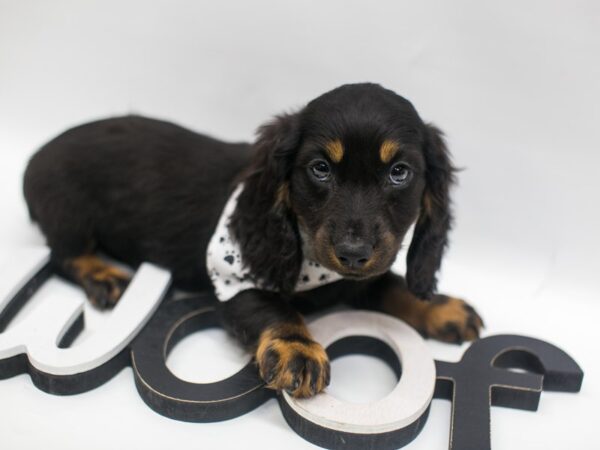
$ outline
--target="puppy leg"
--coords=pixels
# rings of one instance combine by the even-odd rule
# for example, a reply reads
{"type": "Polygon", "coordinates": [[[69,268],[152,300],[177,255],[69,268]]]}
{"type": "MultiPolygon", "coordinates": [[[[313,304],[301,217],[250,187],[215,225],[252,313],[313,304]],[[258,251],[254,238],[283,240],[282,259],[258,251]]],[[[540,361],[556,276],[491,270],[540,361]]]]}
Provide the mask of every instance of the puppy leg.
{"type": "Polygon", "coordinates": [[[470,305],[463,300],[445,295],[435,294],[431,301],[423,301],[414,296],[407,288],[402,278],[389,273],[387,282],[381,292],[381,301],[378,309],[393,316],[400,318],[411,325],[424,336],[433,338],[445,342],[460,343],[477,339],[481,328],[484,326],[481,317],[470,305]]]}
{"type": "Polygon", "coordinates": [[[330,368],[327,355],[323,347],[313,340],[301,316],[288,303],[277,294],[256,290],[243,291],[232,299],[221,304],[220,311],[223,324],[243,345],[254,353],[261,376],[270,389],[285,390],[295,397],[309,397],[321,392],[330,382],[330,368]]]}
{"type": "Polygon", "coordinates": [[[130,281],[130,276],[124,271],[107,263],[94,254],[85,254],[77,257],[64,259],[60,263],[63,270],[68,277],[78,284],[82,286],[87,296],[94,306],[103,309],[113,307],[119,299],[130,281]]]}

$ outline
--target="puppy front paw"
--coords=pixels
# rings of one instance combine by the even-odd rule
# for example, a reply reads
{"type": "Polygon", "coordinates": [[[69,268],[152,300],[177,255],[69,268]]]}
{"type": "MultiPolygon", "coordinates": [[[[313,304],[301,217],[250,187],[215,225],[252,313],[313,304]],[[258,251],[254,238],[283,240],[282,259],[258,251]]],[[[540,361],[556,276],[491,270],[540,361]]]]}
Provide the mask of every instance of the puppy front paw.
{"type": "Polygon", "coordinates": [[[330,382],[330,367],[328,357],[323,347],[311,339],[305,327],[296,325],[281,325],[262,331],[256,355],[256,359],[261,376],[266,383],[268,388],[279,390],[285,390],[293,396],[300,398],[311,397],[322,391],[330,382]]]}
{"type": "Polygon", "coordinates": [[[463,300],[443,295],[436,295],[427,306],[423,316],[423,323],[420,331],[426,336],[442,341],[460,344],[465,341],[471,341],[477,339],[481,330],[484,325],[481,318],[474,308],[463,300]]]}

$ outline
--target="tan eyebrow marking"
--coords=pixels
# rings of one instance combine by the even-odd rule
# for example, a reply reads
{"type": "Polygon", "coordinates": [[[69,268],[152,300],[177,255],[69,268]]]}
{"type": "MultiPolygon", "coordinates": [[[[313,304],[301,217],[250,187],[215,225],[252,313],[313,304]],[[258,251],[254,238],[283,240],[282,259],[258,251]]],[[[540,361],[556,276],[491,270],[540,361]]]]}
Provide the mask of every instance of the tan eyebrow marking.
{"type": "Polygon", "coordinates": [[[333,162],[338,163],[341,161],[344,155],[344,149],[341,142],[338,138],[337,140],[330,141],[325,144],[325,150],[327,151],[328,155],[333,162]]]}
{"type": "Polygon", "coordinates": [[[386,139],[382,144],[379,152],[381,161],[384,163],[389,163],[397,152],[401,146],[397,142],[392,140],[386,139]]]}

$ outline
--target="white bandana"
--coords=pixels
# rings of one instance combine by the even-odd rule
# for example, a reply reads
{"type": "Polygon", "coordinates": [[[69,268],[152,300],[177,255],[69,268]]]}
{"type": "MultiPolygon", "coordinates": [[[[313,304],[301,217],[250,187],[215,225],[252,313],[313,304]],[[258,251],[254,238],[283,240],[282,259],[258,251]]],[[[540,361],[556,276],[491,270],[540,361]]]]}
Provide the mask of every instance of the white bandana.
{"type": "MultiPolygon", "coordinates": [[[[260,280],[253,279],[249,268],[243,265],[241,258],[241,250],[238,243],[234,240],[229,229],[230,220],[236,207],[239,196],[243,189],[243,184],[239,184],[231,195],[224,208],[214,233],[209,242],[207,250],[207,270],[213,284],[217,298],[221,301],[227,301],[242,291],[255,288],[260,289],[267,289],[260,280]]],[[[341,275],[322,266],[318,263],[304,258],[302,264],[300,274],[294,291],[305,291],[342,279],[341,275]]]]}

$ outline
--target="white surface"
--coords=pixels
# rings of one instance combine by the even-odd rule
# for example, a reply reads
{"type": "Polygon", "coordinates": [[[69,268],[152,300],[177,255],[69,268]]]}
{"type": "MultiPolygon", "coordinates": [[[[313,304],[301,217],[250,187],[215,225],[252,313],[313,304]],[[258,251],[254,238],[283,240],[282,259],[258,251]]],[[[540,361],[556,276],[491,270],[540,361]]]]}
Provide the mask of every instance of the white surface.
{"type": "MultiPolygon", "coordinates": [[[[0,255],[0,272],[2,275],[0,279],[0,313],[8,306],[14,297],[31,279],[36,274],[47,264],[50,258],[50,249],[46,246],[34,246],[13,251],[10,256],[8,251],[0,255]]],[[[0,340],[2,339],[4,335],[0,335],[0,340]]]]}
{"type": "Polygon", "coordinates": [[[321,343],[325,348],[339,340],[351,336],[368,336],[379,339],[389,345],[401,363],[402,375],[394,389],[382,399],[377,399],[366,404],[344,401],[326,392],[311,399],[295,399],[283,391],[283,396],[292,409],[302,417],[318,425],[331,429],[352,433],[366,434],[383,433],[399,430],[415,423],[429,407],[434,393],[436,377],[435,365],[423,338],[407,324],[389,316],[380,313],[360,311],[338,311],[322,317],[310,323],[309,328],[316,341],[321,343]]]}
{"type": "MultiPolygon", "coordinates": [[[[572,355],[587,373],[580,394],[543,393],[538,413],[496,408],[491,411],[493,449],[592,449],[600,446],[596,423],[600,393],[598,348],[600,307],[596,284],[600,244],[598,202],[600,95],[600,3],[596,1],[380,1],[159,1],[0,1],[0,249],[44,243],[38,231],[29,223],[21,192],[21,178],[27,159],[37,147],[64,129],[90,119],[131,112],[161,117],[231,140],[250,139],[255,128],[273,114],[299,106],[315,96],[342,83],[367,80],[379,82],[411,99],[424,118],[433,121],[446,131],[457,165],[464,167],[455,196],[457,219],[440,284],[440,290],[467,298],[479,309],[488,326],[486,333],[520,333],[551,341],[572,355]]],[[[138,398],[129,368],[100,388],[77,397],[55,397],[38,391],[25,374],[0,382],[0,447],[5,448],[87,449],[128,448],[162,449],[176,445],[194,448],[311,448],[288,428],[273,400],[252,413],[229,422],[204,425],[175,422],[155,414],[138,398]]],[[[382,396],[377,379],[387,384],[384,393],[394,388],[388,372],[375,362],[358,366],[351,357],[333,363],[335,390],[339,395],[363,384],[377,399],[382,396]]],[[[408,449],[447,449],[450,407],[446,401],[434,401],[426,427],[408,449]]],[[[224,374],[202,364],[201,349],[208,339],[200,334],[187,338],[170,362],[205,379],[224,374]]],[[[51,296],[84,298],[76,288],[53,279],[17,319],[16,323],[51,296]]],[[[247,361],[228,340],[222,362],[233,372],[247,361]]],[[[457,360],[462,348],[427,342],[436,359],[457,360]]],[[[88,333],[111,319],[86,307],[88,333]]]]}
{"type": "MultiPolygon", "coordinates": [[[[32,313],[27,315],[21,322],[8,327],[0,336],[0,361],[21,354],[26,354],[32,366],[45,373],[56,375],[71,375],[92,370],[107,362],[120,353],[138,334],[154,313],[163,299],[171,280],[170,273],[151,264],[144,263],[138,269],[118,303],[109,316],[110,320],[104,327],[97,329],[84,343],[60,349],[57,345],[83,311],[83,301],[79,299],[59,296],[58,294],[47,299],[32,313]]],[[[47,260],[48,252],[43,246],[39,252],[38,261],[29,261],[33,249],[27,249],[23,252],[15,251],[1,255],[5,259],[0,266],[0,273],[5,274],[10,273],[9,265],[21,267],[21,271],[16,273],[14,277],[4,276],[0,281],[0,292],[4,291],[1,285],[23,286],[36,273],[34,268],[47,260]],[[21,257],[28,264],[21,264],[21,257]]],[[[0,306],[9,302],[12,296],[4,299],[0,298],[0,306]]]]}

